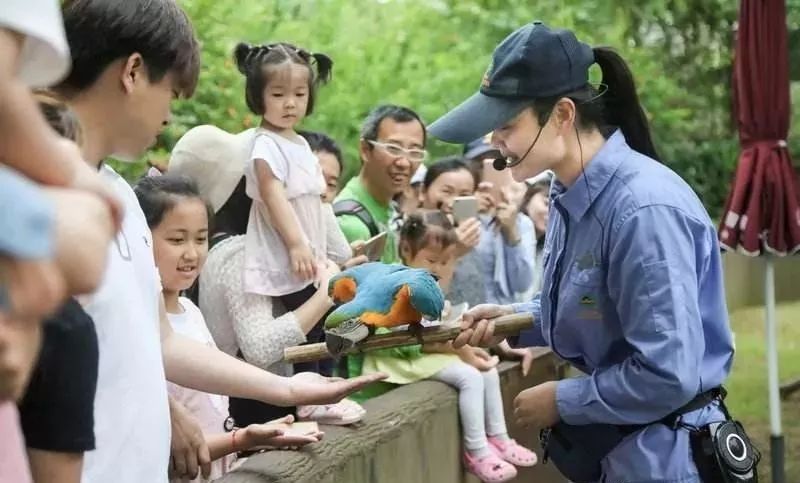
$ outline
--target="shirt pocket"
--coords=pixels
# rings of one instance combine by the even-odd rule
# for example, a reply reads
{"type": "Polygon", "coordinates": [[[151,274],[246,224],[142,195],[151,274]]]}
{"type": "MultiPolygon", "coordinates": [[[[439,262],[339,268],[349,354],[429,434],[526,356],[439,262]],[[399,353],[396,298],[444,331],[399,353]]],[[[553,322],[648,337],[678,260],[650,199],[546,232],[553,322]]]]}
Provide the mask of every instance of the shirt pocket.
{"type": "Polygon", "coordinates": [[[652,315],[652,326],[658,332],[663,332],[676,330],[681,320],[687,317],[686,307],[683,295],[684,286],[680,285],[671,274],[672,270],[667,261],[659,261],[643,265],[644,281],[648,297],[648,301],[652,315]]]}
{"type": "Polygon", "coordinates": [[[601,266],[593,266],[593,267],[582,269],[575,267],[570,271],[570,282],[581,287],[593,288],[597,288],[603,285],[605,273],[601,266]]]}

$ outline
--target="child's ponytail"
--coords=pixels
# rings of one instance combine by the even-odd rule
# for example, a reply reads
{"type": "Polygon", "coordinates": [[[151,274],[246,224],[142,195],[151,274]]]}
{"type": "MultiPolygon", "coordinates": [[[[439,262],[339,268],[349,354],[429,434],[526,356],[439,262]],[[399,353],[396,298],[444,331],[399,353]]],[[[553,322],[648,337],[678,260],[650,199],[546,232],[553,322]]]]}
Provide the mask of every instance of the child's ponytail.
{"type": "Polygon", "coordinates": [[[333,60],[328,56],[321,53],[314,53],[310,55],[316,67],[317,74],[316,81],[323,84],[329,82],[332,76],[333,60]]]}
{"type": "Polygon", "coordinates": [[[234,52],[234,58],[236,62],[237,67],[240,73],[247,75],[248,71],[249,61],[252,57],[251,54],[254,50],[254,46],[241,42],[236,45],[234,52]]]}

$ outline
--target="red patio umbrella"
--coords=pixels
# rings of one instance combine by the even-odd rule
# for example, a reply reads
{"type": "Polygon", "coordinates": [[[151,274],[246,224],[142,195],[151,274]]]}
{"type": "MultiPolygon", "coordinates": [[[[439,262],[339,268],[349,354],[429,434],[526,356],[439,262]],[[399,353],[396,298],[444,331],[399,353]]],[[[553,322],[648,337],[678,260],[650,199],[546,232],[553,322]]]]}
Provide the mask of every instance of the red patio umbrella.
{"type": "Polygon", "coordinates": [[[723,247],[753,256],[768,253],[779,255],[796,253],[800,248],[800,210],[796,178],[786,143],[789,128],[790,104],[786,17],[784,0],[741,0],[739,24],[736,42],[733,83],[736,118],[742,149],[731,192],[727,200],[719,234],[723,247]]]}
{"type": "Polygon", "coordinates": [[[786,142],[790,116],[789,73],[785,0],[741,0],[735,51],[733,83],[735,111],[741,146],[739,161],[719,231],[721,246],[752,256],[765,255],[766,267],[765,294],[768,372],[770,399],[771,439],[773,482],[783,483],[783,439],[781,430],[774,306],[775,306],[773,257],[796,253],[800,248],[800,212],[797,183],[786,142]]]}

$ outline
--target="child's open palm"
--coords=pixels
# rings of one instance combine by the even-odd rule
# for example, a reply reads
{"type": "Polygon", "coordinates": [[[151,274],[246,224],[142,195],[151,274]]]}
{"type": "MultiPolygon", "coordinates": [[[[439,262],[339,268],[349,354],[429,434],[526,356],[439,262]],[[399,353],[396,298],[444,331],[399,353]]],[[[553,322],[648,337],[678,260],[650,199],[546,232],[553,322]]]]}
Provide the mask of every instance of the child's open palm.
{"type": "Polygon", "coordinates": [[[270,448],[299,448],[320,441],[324,433],[318,431],[311,433],[302,435],[296,434],[286,434],[290,431],[290,426],[294,421],[294,417],[290,415],[283,418],[261,424],[252,424],[241,430],[241,434],[243,445],[248,449],[257,449],[265,447],[270,448]]]}

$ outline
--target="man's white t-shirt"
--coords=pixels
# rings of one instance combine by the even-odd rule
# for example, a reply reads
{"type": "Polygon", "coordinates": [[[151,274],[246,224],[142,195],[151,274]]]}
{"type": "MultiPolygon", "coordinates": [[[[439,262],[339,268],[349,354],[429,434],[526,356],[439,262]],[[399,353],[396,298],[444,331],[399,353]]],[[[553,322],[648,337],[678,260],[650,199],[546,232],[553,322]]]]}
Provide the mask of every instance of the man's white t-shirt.
{"type": "Polygon", "coordinates": [[[96,450],[85,454],[82,483],[166,483],[170,448],[170,422],[165,378],[162,360],[159,327],[159,302],[161,286],[152,251],[152,236],[134,193],[126,181],[105,165],[100,172],[123,202],[125,213],[122,229],[110,247],[107,267],[100,288],[85,302],[85,309],[95,322],[99,343],[99,370],[94,412],[95,424],[96,450]]]}
{"type": "Polygon", "coordinates": [[[70,54],[65,35],[59,0],[3,0],[0,9],[0,26],[18,33],[24,35],[24,42],[21,51],[18,74],[21,80],[32,87],[44,87],[52,85],[66,75],[70,66],[70,54]]]}

